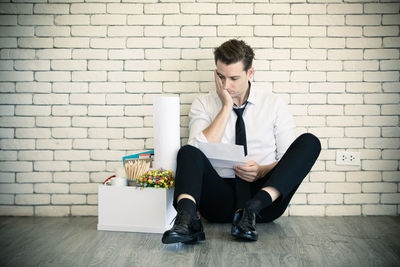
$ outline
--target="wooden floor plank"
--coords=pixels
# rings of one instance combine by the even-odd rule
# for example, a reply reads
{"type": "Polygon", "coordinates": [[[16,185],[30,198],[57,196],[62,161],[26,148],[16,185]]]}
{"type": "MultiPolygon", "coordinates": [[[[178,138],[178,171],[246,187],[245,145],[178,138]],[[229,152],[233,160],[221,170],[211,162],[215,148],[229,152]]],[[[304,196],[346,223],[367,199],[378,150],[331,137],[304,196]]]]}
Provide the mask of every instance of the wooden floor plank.
{"type": "Polygon", "coordinates": [[[230,224],[212,224],[204,221],[206,241],[194,245],[176,244],[167,245],[161,244],[161,234],[96,231],[97,217],[87,217],[47,218],[41,217],[0,217],[0,266],[179,266],[349,266],[400,266],[400,217],[378,216],[374,217],[283,217],[272,223],[258,224],[259,240],[255,242],[240,242],[233,240],[230,234],[230,224]]]}

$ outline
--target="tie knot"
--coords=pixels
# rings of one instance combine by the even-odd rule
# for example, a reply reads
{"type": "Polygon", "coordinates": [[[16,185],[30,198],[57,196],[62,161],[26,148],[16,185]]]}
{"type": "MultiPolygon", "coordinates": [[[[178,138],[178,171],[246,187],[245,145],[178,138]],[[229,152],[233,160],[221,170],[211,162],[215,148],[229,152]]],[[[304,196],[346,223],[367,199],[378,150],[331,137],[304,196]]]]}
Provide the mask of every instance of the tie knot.
{"type": "Polygon", "coordinates": [[[243,108],[239,108],[235,109],[236,108],[233,109],[236,114],[238,117],[242,117],[245,107],[241,107],[243,108]]]}

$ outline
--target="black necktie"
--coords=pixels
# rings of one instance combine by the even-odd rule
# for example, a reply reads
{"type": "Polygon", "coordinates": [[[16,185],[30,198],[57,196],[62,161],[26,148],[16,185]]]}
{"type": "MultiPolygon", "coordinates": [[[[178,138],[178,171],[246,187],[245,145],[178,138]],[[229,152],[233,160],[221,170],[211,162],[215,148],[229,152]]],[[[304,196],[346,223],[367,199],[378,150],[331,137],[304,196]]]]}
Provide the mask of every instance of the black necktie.
{"type": "Polygon", "coordinates": [[[236,108],[233,109],[237,116],[235,132],[235,143],[238,145],[243,145],[244,147],[244,154],[246,157],[247,153],[247,144],[246,135],[245,124],[242,116],[244,111],[247,104],[247,101],[245,105],[245,106],[241,108],[235,109],[236,108]]]}

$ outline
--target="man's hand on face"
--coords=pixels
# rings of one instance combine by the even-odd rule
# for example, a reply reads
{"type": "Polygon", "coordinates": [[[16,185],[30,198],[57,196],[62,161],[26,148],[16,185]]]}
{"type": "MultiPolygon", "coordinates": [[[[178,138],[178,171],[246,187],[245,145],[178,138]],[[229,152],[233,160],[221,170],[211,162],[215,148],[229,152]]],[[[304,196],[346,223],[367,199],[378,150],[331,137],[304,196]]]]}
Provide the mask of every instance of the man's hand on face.
{"type": "Polygon", "coordinates": [[[214,70],[215,81],[216,87],[216,91],[223,105],[228,107],[231,108],[233,107],[233,100],[228,91],[224,89],[223,83],[216,70],[214,70]]]}
{"type": "Polygon", "coordinates": [[[260,170],[260,165],[256,162],[252,160],[248,162],[247,161],[246,165],[242,165],[236,166],[234,168],[235,174],[242,179],[248,182],[253,182],[257,180],[259,175],[258,174],[260,170]]]}

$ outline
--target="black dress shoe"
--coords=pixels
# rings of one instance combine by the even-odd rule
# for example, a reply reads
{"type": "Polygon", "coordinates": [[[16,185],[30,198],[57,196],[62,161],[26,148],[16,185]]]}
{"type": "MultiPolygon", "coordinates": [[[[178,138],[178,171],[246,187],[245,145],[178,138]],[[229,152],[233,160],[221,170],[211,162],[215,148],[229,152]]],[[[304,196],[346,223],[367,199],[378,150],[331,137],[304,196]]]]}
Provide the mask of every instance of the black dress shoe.
{"type": "Polygon", "coordinates": [[[200,218],[195,218],[191,216],[188,212],[184,211],[179,211],[176,217],[174,224],[172,228],[164,233],[162,239],[162,243],[167,244],[182,242],[185,243],[192,243],[205,240],[205,235],[202,224],[200,218]]]}
{"type": "Polygon", "coordinates": [[[258,239],[258,234],[256,230],[255,223],[255,213],[246,208],[244,208],[234,214],[233,222],[232,224],[231,233],[235,238],[244,240],[249,241],[257,241],[258,239]]]}

